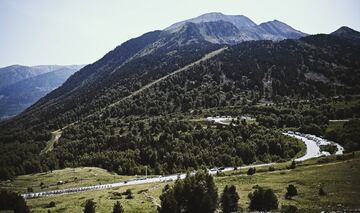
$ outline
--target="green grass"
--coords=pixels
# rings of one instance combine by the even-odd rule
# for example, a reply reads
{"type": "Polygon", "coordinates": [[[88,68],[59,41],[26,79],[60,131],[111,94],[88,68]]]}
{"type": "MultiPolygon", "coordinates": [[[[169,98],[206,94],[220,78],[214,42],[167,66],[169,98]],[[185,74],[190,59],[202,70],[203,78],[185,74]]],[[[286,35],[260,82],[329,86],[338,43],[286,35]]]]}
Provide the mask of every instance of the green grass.
{"type": "Polygon", "coordinates": [[[236,186],[240,196],[240,206],[244,208],[248,207],[248,200],[247,196],[249,192],[253,191],[253,187],[257,185],[264,187],[268,187],[273,189],[277,195],[280,205],[295,205],[304,212],[319,212],[322,210],[336,210],[340,205],[351,209],[359,208],[360,192],[360,159],[349,161],[334,162],[327,164],[314,165],[303,167],[299,167],[294,170],[282,171],[277,171],[269,173],[259,173],[252,176],[238,176],[222,177],[216,178],[216,182],[219,189],[223,189],[224,185],[231,184],[236,186]],[[298,188],[299,195],[290,200],[284,199],[286,188],[289,184],[293,184],[298,188]],[[320,185],[323,185],[328,195],[323,197],[319,196],[318,192],[320,185]]]}
{"type": "MultiPolygon", "coordinates": [[[[279,200],[279,207],[290,204],[296,206],[304,212],[319,212],[322,210],[334,210],[345,207],[349,209],[360,208],[359,199],[360,201],[360,157],[357,152],[354,159],[351,153],[340,159],[335,156],[325,157],[318,159],[311,159],[300,164],[293,170],[286,169],[288,162],[278,164],[274,166],[276,170],[272,172],[268,172],[268,166],[257,169],[257,173],[252,176],[245,175],[246,170],[238,170],[231,173],[226,173],[225,176],[216,176],[215,181],[220,195],[225,185],[235,184],[240,195],[239,206],[246,210],[248,206],[248,195],[256,185],[273,188],[279,200]],[[293,184],[298,188],[299,195],[290,200],[284,199],[285,189],[289,184],[293,184]],[[322,197],[318,195],[319,185],[323,185],[325,190],[328,194],[322,197]]],[[[125,208],[125,212],[156,212],[156,204],[160,203],[159,197],[163,188],[168,183],[154,183],[141,185],[115,188],[106,190],[90,191],[73,194],[26,200],[33,212],[47,212],[47,204],[51,201],[56,202],[56,207],[50,209],[53,212],[82,212],[84,202],[88,199],[93,199],[97,204],[97,212],[110,212],[114,203],[119,200],[125,208]],[[114,197],[113,192],[123,192],[130,188],[136,198],[128,200],[123,195],[122,198],[114,197]]]]}
{"type": "Polygon", "coordinates": [[[26,192],[28,187],[33,187],[34,192],[68,188],[76,187],[93,185],[103,183],[108,183],[117,182],[134,178],[134,176],[121,176],[114,173],[111,173],[103,169],[94,167],[81,167],[77,168],[68,168],[60,170],[55,170],[51,172],[47,172],[27,175],[18,176],[13,182],[0,182],[0,188],[5,188],[21,193],[26,192]],[[64,183],[60,185],[57,184],[60,180],[64,183]],[[45,187],[39,187],[42,182],[45,187]]]}
{"type": "MultiPolygon", "coordinates": [[[[119,200],[123,206],[126,212],[132,213],[141,212],[156,212],[156,207],[152,200],[143,193],[141,192],[144,190],[150,190],[146,193],[153,195],[157,197],[160,195],[161,191],[165,184],[164,183],[150,184],[143,185],[124,187],[115,188],[107,190],[91,191],[73,194],[56,196],[52,197],[48,197],[26,200],[32,212],[45,212],[49,209],[53,212],[82,212],[84,205],[85,201],[89,199],[93,199],[96,203],[96,212],[111,212],[112,209],[115,202],[119,200]],[[131,189],[134,195],[134,199],[125,199],[124,194],[121,199],[117,199],[113,197],[113,192],[119,192],[121,193],[126,191],[126,189],[131,189]],[[56,207],[52,208],[46,208],[51,201],[55,201],[56,207]]],[[[157,201],[158,203],[160,199],[156,199],[157,201]]]]}

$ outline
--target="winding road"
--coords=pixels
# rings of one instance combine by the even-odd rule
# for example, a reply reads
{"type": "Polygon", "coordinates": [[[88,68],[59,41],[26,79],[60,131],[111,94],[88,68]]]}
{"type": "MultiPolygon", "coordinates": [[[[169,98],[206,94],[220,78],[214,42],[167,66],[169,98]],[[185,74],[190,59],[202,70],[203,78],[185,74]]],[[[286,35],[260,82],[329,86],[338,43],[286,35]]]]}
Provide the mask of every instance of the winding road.
{"type": "MultiPolygon", "coordinates": [[[[183,179],[186,177],[186,173],[179,173],[166,176],[162,176],[147,178],[143,178],[130,180],[107,184],[96,185],[81,187],[58,190],[47,191],[41,192],[27,193],[21,194],[25,199],[42,197],[67,194],[80,192],[92,190],[96,190],[107,189],[116,187],[136,185],[152,183],[167,182],[174,181],[178,179],[183,179]]],[[[335,154],[339,155],[343,154],[344,149],[338,144],[331,142],[319,137],[312,135],[293,132],[287,132],[282,134],[292,137],[296,138],[302,141],[306,144],[306,154],[299,158],[295,159],[295,161],[302,161],[313,158],[319,157],[324,155],[328,155],[328,153],[322,152],[320,150],[320,145],[333,144],[337,146],[338,150],[335,154]]],[[[235,168],[236,167],[227,167],[219,169],[215,168],[208,170],[210,174],[215,175],[219,171],[223,172],[230,171],[237,169],[246,169],[251,167],[255,167],[270,166],[277,163],[266,163],[264,164],[260,164],[243,166],[235,168]]],[[[189,174],[193,175],[197,172],[194,171],[189,174]]]]}
{"type": "MultiPolygon", "coordinates": [[[[25,199],[42,197],[67,194],[93,190],[109,189],[115,187],[136,185],[152,183],[173,181],[177,179],[184,179],[186,176],[185,172],[171,175],[137,179],[107,184],[96,185],[81,187],[39,192],[21,194],[25,199]]],[[[307,150],[305,155],[299,158],[295,159],[295,161],[303,161],[312,158],[330,154],[320,151],[320,145],[324,145],[332,143],[322,138],[311,135],[307,135],[299,133],[289,132],[283,134],[303,141],[306,144],[307,150]]],[[[108,108],[116,105],[123,101],[132,97],[150,87],[176,74],[184,71],[195,65],[196,65],[217,55],[226,49],[226,47],[214,51],[207,54],[202,58],[179,69],[148,84],[143,86],[143,87],[127,96],[101,109],[100,113],[108,108]]],[[[56,131],[52,132],[52,137],[49,141],[45,149],[41,152],[42,154],[52,150],[54,145],[61,136],[62,130],[78,122],[74,122],[56,131]]],[[[210,174],[215,174],[219,171],[225,172],[226,171],[231,171],[235,169],[244,169],[252,167],[258,167],[274,165],[276,163],[267,163],[263,164],[250,165],[234,168],[236,167],[215,168],[208,170],[210,174]]],[[[209,117],[205,120],[225,125],[229,125],[233,118],[229,117],[209,117]]],[[[333,143],[338,147],[336,154],[342,154],[344,149],[338,144],[333,143]]],[[[196,171],[190,172],[190,176],[196,173],[196,171]]],[[[87,116],[88,118],[94,114],[91,114],[87,116]]],[[[247,117],[243,118],[247,120],[247,117]]]]}
{"type": "Polygon", "coordinates": [[[296,138],[302,141],[306,144],[306,154],[303,156],[299,158],[295,159],[295,161],[303,161],[311,158],[315,158],[317,157],[330,155],[330,153],[323,151],[321,151],[320,146],[323,145],[327,145],[332,144],[337,146],[337,150],[335,154],[336,155],[342,155],[344,151],[344,149],[341,145],[316,136],[308,134],[304,134],[296,132],[292,132],[291,131],[282,134],[292,137],[296,138]]]}

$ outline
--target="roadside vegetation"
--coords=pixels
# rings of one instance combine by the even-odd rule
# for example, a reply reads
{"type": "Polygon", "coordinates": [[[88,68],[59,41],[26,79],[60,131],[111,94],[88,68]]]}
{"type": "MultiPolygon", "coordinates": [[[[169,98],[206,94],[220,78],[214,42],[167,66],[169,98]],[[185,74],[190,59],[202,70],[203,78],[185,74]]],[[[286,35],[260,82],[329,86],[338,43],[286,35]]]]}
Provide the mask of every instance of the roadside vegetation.
{"type": "Polygon", "coordinates": [[[13,181],[4,181],[0,182],[0,188],[7,189],[20,193],[24,193],[29,192],[30,189],[33,192],[46,191],[76,187],[87,186],[108,183],[118,182],[136,178],[135,176],[120,176],[115,173],[111,173],[103,169],[95,167],[78,167],[76,168],[69,168],[58,170],[51,171],[29,175],[24,175],[16,177],[13,181]]]}
{"type": "MultiPolygon", "coordinates": [[[[360,154],[355,152],[354,156],[351,152],[341,157],[331,156],[318,159],[312,159],[299,164],[296,168],[291,170],[285,168],[274,166],[275,171],[269,171],[268,166],[258,168],[255,174],[251,175],[247,175],[245,170],[235,171],[218,175],[213,178],[217,191],[219,204],[217,208],[222,209],[221,200],[225,187],[234,186],[239,197],[237,204],[239,209],[248,210],[250,201],[249,194],[254,192],[260,187],[265,190],[270,189],[273,191],[278,201],[278,210],[285,208],[296,208],[303,212],[315,212],[346,209],[353,209],[358,208],[358,201],[360,198],[360,154]],[[290,184],[294,185],[297,191],[297,195],[293,195],[290,200],[286,195],[290,184]],[[325,195],[318,195],[321,188],[325,193],[325,195]]],[[[54,196],[27,200],[27,204],[32,211],[41,212],[45,212],[49,209],[52,211],[73,212],[82,212],[84,208],[86,200],[92,199],[96,204],[96,212],[108,212],[112,210],[116,202],[119,200],[125,212],[156,212],[161,202],[160,196],[167,187],[175,187],[173,182],[165,182],[124,187],[95,191],[90,191],[62,196],[54,196]],[[126,193],[130,189],[134,197],[131,199],[127,199],[126,193]],[[57,206],[48,209],[49,202],[54,202],[57,206]]]]}

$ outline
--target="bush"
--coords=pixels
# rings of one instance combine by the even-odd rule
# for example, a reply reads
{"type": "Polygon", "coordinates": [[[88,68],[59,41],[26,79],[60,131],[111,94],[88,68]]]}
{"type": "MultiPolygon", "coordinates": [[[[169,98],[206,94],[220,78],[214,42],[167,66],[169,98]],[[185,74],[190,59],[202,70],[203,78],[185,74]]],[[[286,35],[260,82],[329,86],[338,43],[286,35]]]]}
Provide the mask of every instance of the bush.
{"type": "Polygon", "coordinates": [[[250,195],[249,196],[250,200],[249,209],[252,211],[268,211],[273,210],[278,208],[278,200],[275,194],[272,189],[268,189],[266,190],[261,187],[259,187],[250,195]]]}
{"type": "Polygon", "coordinates": [[[293,205],[284,205],[283,207],[282,205],[281,212],[284,213],[298,213],[299,211],[297,207],[293,205]]]}
{"type": "Polygon", "coordinates": [[[85,202],[84,213],[95,213],[96,203],[91,199],[90,199],[85,202]]]}
{"type": "Polygon", "coordinates": [[[337,146],[332,144],[329,144],[325,145],[320,145],[320,150],[323,151],[329,152],[331,154],[335,154],[337,150],[337,146]]]}
{"type": "Polygon", "coordinates": [[[28,193],[33,193],[33,188],[32,187],[28,187],[27,190],[28,193]]]}
{"type": "Polygon", "coordinates": [[[322,185],[319,189],[318,195],[319,194],[321,196],[325,196],[326,194],[325,190],[324,190],[322,185]]]}
{"type": "Polygon", "coordinates": [[[9,170],[5,168],[0,168],[0,180],[7,180],[11,179],[9,180],[13,179],[13,176],[9,170]]]}
{"type": "Polygon", "coordinates": [[[119,192],[112,192],[111,194],[113,195],[109,198],[112,199],[121,199],[122,198],[122,194],[119,192]]]}
{"type": "Polygon", "coordinates": [[[252,175],[256,173],[256,168],[249,168],[247,172],[247,175],[252,175]]]}
{"type": "Polygon", "coordinates": [[[15,212],[27,213],[30,212],[28,207],[23,197],[17,193],[2,189],[1,188],[0,193],[0,212],[2,212],[1,210],[12,210],[15,212]]]}
{"type": "Polygon", "coordinates": [[[48,208],[52,208],[56,206],[55,202],[53,201],[52,201],[48,204],[48,208]]]}
{"type": "Polygon", "coordinates": [[[114,202],[113,211],[113,213],[124,213],[124,210],[120,202],[118,200],[115,204],[114,202]]]}
{"type": "Polygon", "coordinates": [[[296,167],[296,162],[293,160],[291,164],[288,168],[289,169],[295,169],[296,167]]]}
{"type": "Polygon", "coordinates": [[[124,194],[126,195],[126,199],[133,199],[134,197],[132,192],[131,189],[127,189],[125,193],[124,194]]]}
{"type": "Polygon", "coordinates": [[[268,169],[268,171],[275,171],[275,170],[274,166],[270,166],[268,169]]]}
{"type": "Polygon", "coordinates": [[[291,197],[298,195],[297,188],[292,184],[290,184],[287,188],[287,193],[286,191],[285,198],[287,199],[291,199],[291,197]]]}

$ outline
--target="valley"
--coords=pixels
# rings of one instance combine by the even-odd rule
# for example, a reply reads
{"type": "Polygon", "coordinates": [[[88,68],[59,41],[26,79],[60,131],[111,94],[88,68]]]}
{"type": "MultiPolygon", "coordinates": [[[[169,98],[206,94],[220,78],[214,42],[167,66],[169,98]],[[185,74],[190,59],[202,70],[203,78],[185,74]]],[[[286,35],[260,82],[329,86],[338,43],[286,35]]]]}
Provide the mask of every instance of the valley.
{"type": "MultiPolygon", "coordinates": [[[[29,207],[31,212],[77,212],[94,207],[99,212],[108,212],[121,204],[127,212],[229,212],[227,206],[234,211],[277,211],[288,212],[357,211],[360,197],[359,179],[360,123],[360,33],[348,27],[341,27],[332,33],[309,35],[277,20],[257,24],[244,15],[225,15],[221,13],[209,13],[175,23],[164,29],[152,31],[124,42],[98,60],[70,74],[68,79],[18,115],[0,123],[0,208],[29,207]]],[[[33,83],[24,83],[25,76],[20,76],[12,91],[33,83]]],[[[17,66],[8,68],[17,75],[17,66]]],[[[26,75],[36,75],[26,69],[26,75]]],[[[46,83],[39,73],[41,83],[46,83]]]]}
{"type": "MultiPolygon", "coordinates": [[[[67,188],[58,190],[50,191],[42,191],[30,193],[26,193],[22,194],[23,197],[28,199],[56,195],[61,195],[86,191],[91,190],[102,190],[117,187],[121,187],[151,183],[162,182],[174,181],[178,179],[184,179],[187,174],[185,173],[180,173],[176,174],[163,176],[153,177],[148,178],[147,176],[133,179],[129,179],[125,181],[114,183],[103,183],[99,185],[87,186],[86,185],[78,188],[67,188]]],[[[298,158],[294,159],[294,161],[299,162],[326,155],[330,155],[330,153],[325,153],[320,151],[321,144],[326,144],[330,142],[312,135],[304,135],[304,134],[288,132],[283,134],[294,137],[304,142],[306,146],[305,151],[305,155],[298,158]]],[[[215,175],[219,172],[225,172],[244,169],[261,167],[270,166],[275,166],[277,163],[268,163],[266,164],[257,164],[245,166],[235,167],[226,167],[209,169],[209,174],[215,175]]],[[[335,143],[337,147],[336,155],[343,155],[343,147],[335,143]]],[[[197,171],[193,171],[189,174],[193,175],[197,171]]],[[[75,177],[75,167],[74,169],[74,179],[75,177]]]]}

